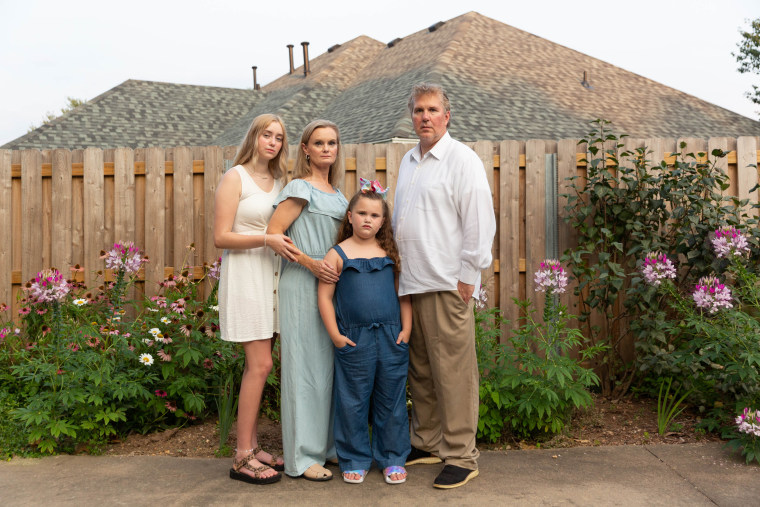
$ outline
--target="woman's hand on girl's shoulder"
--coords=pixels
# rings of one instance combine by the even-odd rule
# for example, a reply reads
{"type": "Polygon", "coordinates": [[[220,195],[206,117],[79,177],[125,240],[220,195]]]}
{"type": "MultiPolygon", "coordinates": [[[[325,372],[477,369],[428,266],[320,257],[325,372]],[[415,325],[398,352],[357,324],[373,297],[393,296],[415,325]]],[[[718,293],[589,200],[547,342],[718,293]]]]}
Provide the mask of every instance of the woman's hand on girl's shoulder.
{"type": "Polygon", "coordinates": [[[265,239],[267,247],[271,248],[274,252],[292,262],[296,262],[296,255],[300,253],[300,251],[289,237],[283,234],[266,234],[265,239]]]}

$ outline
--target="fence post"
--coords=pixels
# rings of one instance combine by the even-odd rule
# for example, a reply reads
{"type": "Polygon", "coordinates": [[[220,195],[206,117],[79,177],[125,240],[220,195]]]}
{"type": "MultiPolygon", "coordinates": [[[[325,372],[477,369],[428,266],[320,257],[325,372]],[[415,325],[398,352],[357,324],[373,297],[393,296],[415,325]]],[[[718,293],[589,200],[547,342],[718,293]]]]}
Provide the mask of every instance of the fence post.
{"type": "Polygon", "coordinates": [[[66,277],[70,276],[68,271],[72,263],[72,170],[71,152],[66,149],[55,149],[52,155],[52,196],[51,265],[57,268],[66,277]]]}

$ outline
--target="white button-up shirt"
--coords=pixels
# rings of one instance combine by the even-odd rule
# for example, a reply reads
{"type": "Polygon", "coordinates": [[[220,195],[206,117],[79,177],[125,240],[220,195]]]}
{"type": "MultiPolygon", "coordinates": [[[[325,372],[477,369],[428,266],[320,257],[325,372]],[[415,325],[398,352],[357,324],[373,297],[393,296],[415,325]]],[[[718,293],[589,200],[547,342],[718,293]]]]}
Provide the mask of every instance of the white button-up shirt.
{"type": "Polygon", "coordinates": [[[452,138],[448,132],[422,157],[419,144],[405,155],[401,161],[395,193],[392,223],[401,258],[401,271],[399,281],[399,295],[414,294],[457,289],[457,282],[480,286],[480,271],[490,266],[492,260],[491,249],[496,227],[492,196],[482,163],[473,150],[452,138]]]}

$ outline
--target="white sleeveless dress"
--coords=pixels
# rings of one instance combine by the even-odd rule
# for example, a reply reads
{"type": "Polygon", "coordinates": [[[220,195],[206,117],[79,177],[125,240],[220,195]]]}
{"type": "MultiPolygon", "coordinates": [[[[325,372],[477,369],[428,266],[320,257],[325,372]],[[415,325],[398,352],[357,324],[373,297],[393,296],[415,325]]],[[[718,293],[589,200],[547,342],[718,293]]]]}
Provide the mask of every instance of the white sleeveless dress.
{"type": "MultiPolygon", "coordinates": [[[[243,342],[272,338],[274,333],[279,333],[278,304],[277,290],[280,271],[280,259],[268,246],[249,249],[229,249],[223,251],[218,292],[220,330],[222,339],[226,341],[243,342]]],[[[270,193],[262,190],[244,168],[239,165],[229,169],[238,171],[241,181],[241,193],[239,203],[232,227],[232,232],[247,235],[261,235],[265,233],[270,218],[274,212],[273,204],[282,187],[280,182],[276,181],[270,193]]]]}

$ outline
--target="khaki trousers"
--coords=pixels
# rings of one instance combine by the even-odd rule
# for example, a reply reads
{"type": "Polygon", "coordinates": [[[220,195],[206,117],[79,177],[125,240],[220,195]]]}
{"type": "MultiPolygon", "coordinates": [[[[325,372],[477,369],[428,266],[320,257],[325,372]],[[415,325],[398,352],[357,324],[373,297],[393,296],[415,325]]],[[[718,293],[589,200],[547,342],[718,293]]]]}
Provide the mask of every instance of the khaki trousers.
{"type": "Polygon", "coordinates": [[[475,328],[473,311],[474,299],[465,305],[457,291],[442,291],[412,295],[413,323],[410,342],[409,369],[408,381],[412,400],[411,445],[419,449],[437,454],[445,463],[469,469],[476,470],[479,453],[476,445],[479,399],[479,377],[475,346],[475,328]]]}

